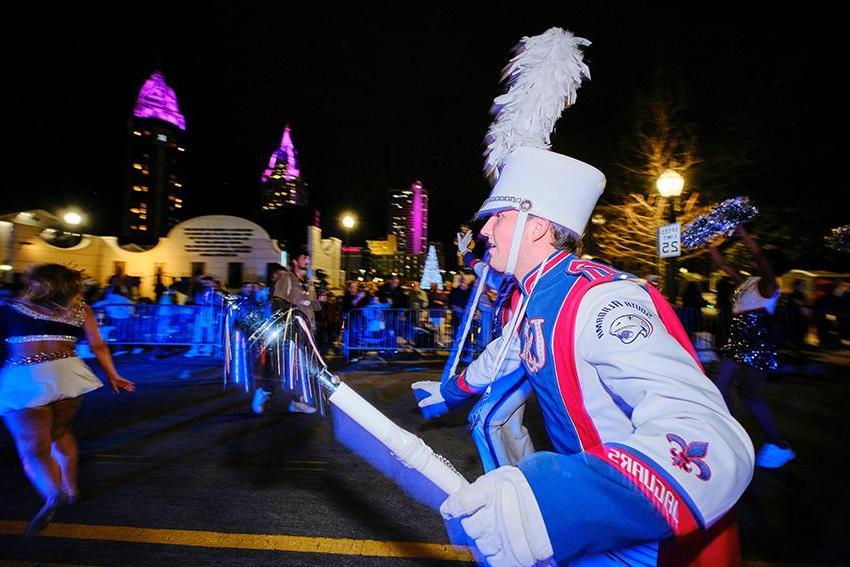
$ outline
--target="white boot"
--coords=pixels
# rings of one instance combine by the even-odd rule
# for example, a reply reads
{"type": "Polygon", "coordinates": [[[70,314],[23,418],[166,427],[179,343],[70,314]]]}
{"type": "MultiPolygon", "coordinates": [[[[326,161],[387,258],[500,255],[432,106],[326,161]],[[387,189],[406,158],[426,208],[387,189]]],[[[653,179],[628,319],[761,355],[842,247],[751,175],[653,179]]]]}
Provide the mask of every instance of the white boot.
{"type": "Polygon", "coordinates": [[[270,402],[271,397],[271,393],[264,390],[258,387],[255,391],[252,403],[252,409],[255,414],[262,414],[266,409],[270,402]]]}

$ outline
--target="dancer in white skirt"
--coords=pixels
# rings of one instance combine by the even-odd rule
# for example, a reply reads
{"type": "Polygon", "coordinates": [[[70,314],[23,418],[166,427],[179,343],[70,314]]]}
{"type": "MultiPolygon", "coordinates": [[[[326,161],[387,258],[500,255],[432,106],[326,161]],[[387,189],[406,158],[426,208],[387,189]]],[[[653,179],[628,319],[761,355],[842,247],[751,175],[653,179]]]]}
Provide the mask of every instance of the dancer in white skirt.
{"type": "Polygon", "coordinates": [[[84,336],[104,370],[114,392],[135,391],[134,383],[121,377],[113,364],[108,347],[100,335],[91,308],[82,301],[82,278],[80,272],[57,264],[46,264],[33,267],[29,274],[28,288],[20,298],[0,307],[0,336],[6,351],[4,363],[0,371],[0,412],[15,441],[26,475],[46,501],[28,525],[27,532],[34,533],[46,527],[60,507],[78,498],[77,477],[78,449],[71,431],[71,423],[79,407],[83,394],[101,387],[101,380],[76,356],[75,343],[84,336]]]}

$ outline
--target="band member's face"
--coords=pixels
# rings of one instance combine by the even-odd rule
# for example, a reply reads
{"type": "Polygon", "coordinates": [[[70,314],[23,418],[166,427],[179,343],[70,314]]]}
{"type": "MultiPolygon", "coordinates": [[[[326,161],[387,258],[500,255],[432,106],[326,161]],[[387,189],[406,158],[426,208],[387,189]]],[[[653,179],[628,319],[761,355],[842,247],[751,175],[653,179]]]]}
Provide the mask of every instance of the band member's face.
{"type": "Polygon", "coordinates": [[[492,268],[500,272],[504,272],[506,268],[509,257],[512,238],[517,221],[518,211],[514,210],[504,210],[491,215],[482,229],[481,234],[487,238],[490,255],[489,263],[492,268]]]}
{"type": "Polygon", "coordinates": [[[308,266],[309,262],[309,257],[306,255],[301,255],[294,259],[293,263],[296,268],[300,270],[306,270],[308,266]]]}

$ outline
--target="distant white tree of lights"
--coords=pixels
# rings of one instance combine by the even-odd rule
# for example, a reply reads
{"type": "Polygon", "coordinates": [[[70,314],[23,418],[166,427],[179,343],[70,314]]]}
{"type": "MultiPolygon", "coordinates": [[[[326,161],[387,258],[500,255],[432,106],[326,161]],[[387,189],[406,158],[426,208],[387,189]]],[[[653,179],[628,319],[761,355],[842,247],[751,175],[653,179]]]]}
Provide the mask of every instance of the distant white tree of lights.
{"type": "Polygon", "coordinates": [[[434,245],[430,245],[428,251],[422,277],[420,281],[420,288],[424,290],[430,289],[431,284],[436,283],[439,290],[443,290],[443,284],[437,257],[436,250],[434,245]]]}

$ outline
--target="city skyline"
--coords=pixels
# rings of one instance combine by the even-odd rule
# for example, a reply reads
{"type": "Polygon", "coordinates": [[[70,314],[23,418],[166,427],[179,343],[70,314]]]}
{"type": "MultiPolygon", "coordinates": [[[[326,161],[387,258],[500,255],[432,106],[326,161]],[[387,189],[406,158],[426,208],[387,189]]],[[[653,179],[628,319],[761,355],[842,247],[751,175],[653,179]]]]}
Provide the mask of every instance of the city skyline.
{"type": "Polygon", "coordinates": [[[636,99],[657,87],[683,93],[683,118],[694,127],[703,164],[685,187],[712,201],[742,193],[789,216],[788,229],[813,241],[847,219],[833,204],[844,197],[838,138],[847,120],[839,112],[843,94],[832,77],[840,62],[837,23],[828,13],[800,8],[781,14],[779,24],[763,24],[757,11],[693,15],[678,11],[657,13],[642,5],[613,12],[590,7],[519,9],[501,2],[461,7],[437,5],[406,12],[389,4],[367,7],[343,4],[329,11],[288,9],[285,31],[274,26],[280,14],[213,1],[202,11],[189,6],[172,8],[155,2],[148,11],[112,8],[96,24],[84,10],[61,8],[44,16],[26,37],[16,38],[10,70],[18,88],[4,92],[11,114],[9,130],[16,135],[7,178],[13,193],[4,200],[3,210],[79,207],[91,217],[85,230],[111,234],[124,180],[126,124],[141,84],[159,68],[177,93],[188,128],[185,215],[228,213],[254,219],[260,200],[257,178],[288,122],[296,134],[300,172],[310,183],[310,203],[320,211],[326,234],[342,236],[336,220],[345,209],[358,213],[358,239],[385,237],[387,190],[420,179],[429,190],[430,239],[449,243],[460,224],[467,222],[490,190],[482,174],[482,145],[493,97],[500,95],[499,74],[518,39],[558,25],[592,41],[585,53],[593,78],[579,89],[578,100],[557,125],[553,149],[598,166],[609,176],[609,195],[620,189],[621,146],[635,127],[636,99]],[[723,188],[710,176],[732,161],[737,168],[735,182],[723,188]]]}

